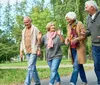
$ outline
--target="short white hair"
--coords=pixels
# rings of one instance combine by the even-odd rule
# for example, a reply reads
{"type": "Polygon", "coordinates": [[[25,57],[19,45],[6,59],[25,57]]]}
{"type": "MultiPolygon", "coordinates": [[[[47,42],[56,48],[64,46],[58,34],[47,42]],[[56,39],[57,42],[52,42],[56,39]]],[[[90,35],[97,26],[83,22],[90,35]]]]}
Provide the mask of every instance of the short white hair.
{"type": "Polygon", "coordinates": [[[85,2],[85,6],[88,5],[89,6],[93,6],[97,11],[98,9],[98,7],[96,2],[92,0],[88,1],[85,2]]]}
{"type": "Polygon", "coordinates": [[[76,20],[76,16],[75,12],[68,12],[65,17],[66,20],[67,16],[69,18],[72,20],[76,20]]]}

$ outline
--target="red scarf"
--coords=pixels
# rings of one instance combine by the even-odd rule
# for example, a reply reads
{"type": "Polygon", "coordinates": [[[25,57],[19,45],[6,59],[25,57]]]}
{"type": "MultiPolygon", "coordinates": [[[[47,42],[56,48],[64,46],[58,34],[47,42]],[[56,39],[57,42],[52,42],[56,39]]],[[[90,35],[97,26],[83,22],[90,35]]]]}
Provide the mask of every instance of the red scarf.
{"type": "MultiPolygon", "coordinates": [[[[71,31],[70,38],[70,42],[73,38],[77,38],[78,36],[77,32],[76,31],[76,26],[75,24],[72,28],[71,26],[71,31]]],[[[71,48],[77,48],[79,46],[79,42],[75,42],[77,43],[72,43],[71,46],[71,48]]]]}

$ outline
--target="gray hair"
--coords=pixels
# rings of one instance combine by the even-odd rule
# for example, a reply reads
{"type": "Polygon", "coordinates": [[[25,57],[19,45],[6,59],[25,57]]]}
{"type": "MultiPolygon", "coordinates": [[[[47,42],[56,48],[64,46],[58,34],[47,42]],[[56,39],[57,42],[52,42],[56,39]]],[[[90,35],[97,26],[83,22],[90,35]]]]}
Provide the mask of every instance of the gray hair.
{"type": "Polygon", "coordinates": [[[67,17],[73,20],[76,20],[76,16],[75,12],[68,12],[65,17],[66,20],[67,17]]]}
{"type": "Polygon", "coordinates": [[[31,21],[32,21],[30,17],[29,16],[25,16],[24,19],[24,20],[27,19],[31,21]]]}
{"type": "Polygon", "coordinates": [[[89,6],[93,6],[97,11],[98,9],[98,7],[96,2],[92,0],[88,1],[85,2],[85,6],[88,5],[89,6]]]}

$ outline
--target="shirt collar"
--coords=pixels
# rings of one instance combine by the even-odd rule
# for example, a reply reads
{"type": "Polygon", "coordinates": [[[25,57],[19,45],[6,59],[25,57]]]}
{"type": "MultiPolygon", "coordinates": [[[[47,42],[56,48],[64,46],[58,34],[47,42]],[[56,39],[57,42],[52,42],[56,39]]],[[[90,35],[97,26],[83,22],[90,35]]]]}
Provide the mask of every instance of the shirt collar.
{"type": "Polygon", "coordinates": [[[91,17],[92,19],[93,20],[96,14],[95,12],[91,17]]]}

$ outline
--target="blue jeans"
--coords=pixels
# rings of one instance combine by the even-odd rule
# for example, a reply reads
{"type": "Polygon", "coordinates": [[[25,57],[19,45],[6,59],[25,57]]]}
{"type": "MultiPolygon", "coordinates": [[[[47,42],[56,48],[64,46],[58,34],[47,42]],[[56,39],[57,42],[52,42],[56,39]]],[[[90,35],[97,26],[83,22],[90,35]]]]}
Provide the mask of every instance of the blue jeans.
{"type": "Polygon", "coordinates": [[[55,80],[57,82],[61,82],[60,76],[58,72],[58,70],[61,60],[61,58],[54,58],[54,59],[47,61],[51,71],[50,78],[50,83],[53,84],[54,84],[55,80]]]}
{"type": "Polygon", "coordinates": [[[100,46],[92,46],[92,52],[94,63],[94,70],[97,77],[98,84],[100,84],[100,46]]]}
{"type": "Polygon", "coordinates": [[[78,72],[80,75],[80,79],[81,77],[82,82],[87,83],[87,81],[84,69],[83,64],[78,64],[77,52],[76,49],[72,49],[74,48],[71,49],[74,62],[73,65],[73,70],[72,75],[70,81],[71,82],[72,82],[76,85],[76,84],[78,77],[78,72]]]}
{"type": "Polygon", "coordinates": [[[28,63],[28,70],[25,82],[25,85],[31,85],[31,81],[33,77],[35,84],[36,85],[40,85],[40,81],[37,71],[36,67],[37,55],[35,54],[26,54],[27,59],[28,63]]]}

